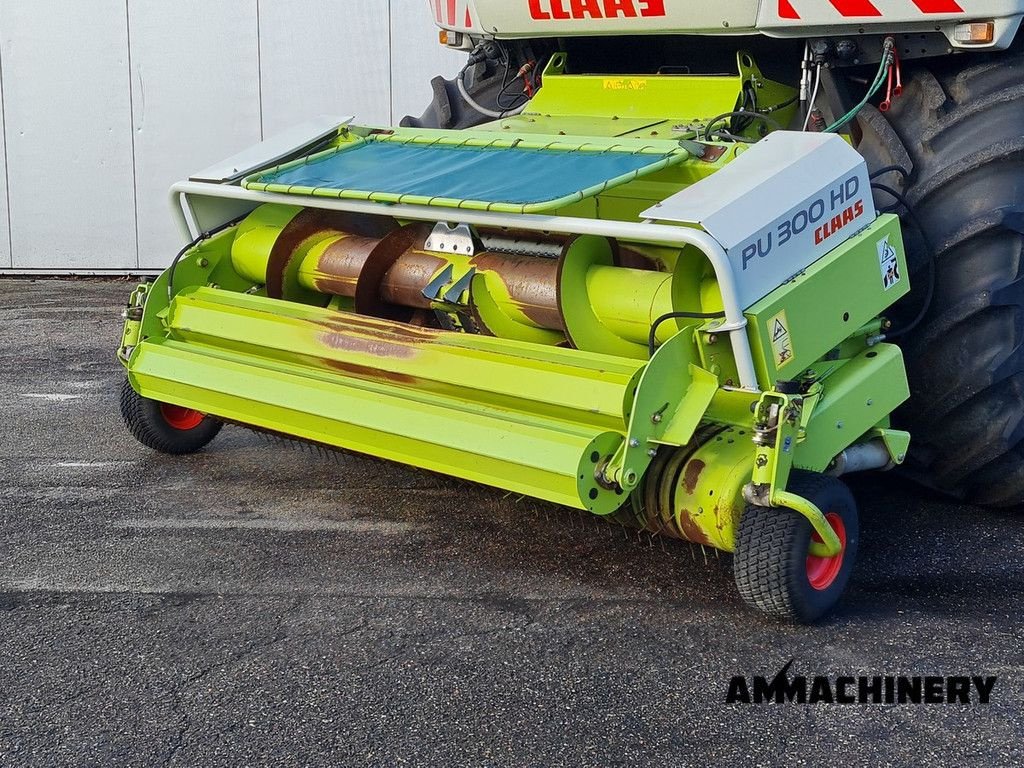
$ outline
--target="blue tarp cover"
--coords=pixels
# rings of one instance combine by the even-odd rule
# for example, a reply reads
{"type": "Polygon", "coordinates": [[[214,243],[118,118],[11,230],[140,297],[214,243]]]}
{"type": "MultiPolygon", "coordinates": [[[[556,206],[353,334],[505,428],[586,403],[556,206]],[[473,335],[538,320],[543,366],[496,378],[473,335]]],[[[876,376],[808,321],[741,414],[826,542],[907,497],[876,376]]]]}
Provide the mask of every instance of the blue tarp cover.
{"type": "Polygon", "coordinates": [[[638,153],[627,151],[574,151],[513,147],[478,147],[459,145],[405,143],[371,140],[352,147],[345,147],[301,163],[264,172],[248,179],[247,187],[284,186],[309,190],[406,196],[529,206],[560,200],[587,192],[594,195],[606,183],[631,174],[640,176],[643,169],[664,166],[676,153],[638,153]]]}

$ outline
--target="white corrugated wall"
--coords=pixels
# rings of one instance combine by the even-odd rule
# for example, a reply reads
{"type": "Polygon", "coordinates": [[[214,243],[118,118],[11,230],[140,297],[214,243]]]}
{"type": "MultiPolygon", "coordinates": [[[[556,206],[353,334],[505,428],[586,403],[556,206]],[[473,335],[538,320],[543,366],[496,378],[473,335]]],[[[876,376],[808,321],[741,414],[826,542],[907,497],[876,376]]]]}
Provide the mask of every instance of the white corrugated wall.
{"type": "Polygon", "coordinates": [[[172,183],[291,125],[321,114],[355,114],[360,122],[391,125],[408,113],[420,114],[431,98],[429,81],[434,74],[453,75],[464,56],[440,48],[426,0],[0,0],[0,270],[21,272],[55,270],[83,271],[151,269],[165,266],[178,245],[168,212],[167,190],[172,183]]]}

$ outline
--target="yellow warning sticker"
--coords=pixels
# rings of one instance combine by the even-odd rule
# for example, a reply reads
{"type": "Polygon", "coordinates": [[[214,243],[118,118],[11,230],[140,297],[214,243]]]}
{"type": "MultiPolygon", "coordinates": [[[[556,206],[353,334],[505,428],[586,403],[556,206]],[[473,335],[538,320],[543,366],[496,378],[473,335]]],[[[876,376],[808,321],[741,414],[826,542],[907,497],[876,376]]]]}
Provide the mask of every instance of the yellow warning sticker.
{"type": "Polygon", "coordinates": [[[648,88],[648,79],[619,78],[613,79],[603,79],[603,89],[607,91],[646,91],[648,88]]]}
{"type": "Polygon", "coordinates": [[[773,350],[776,369],[781,369],[794,359],[794,351],[788,321],[784,309],[768,321],[768,330],[773,350]]]}

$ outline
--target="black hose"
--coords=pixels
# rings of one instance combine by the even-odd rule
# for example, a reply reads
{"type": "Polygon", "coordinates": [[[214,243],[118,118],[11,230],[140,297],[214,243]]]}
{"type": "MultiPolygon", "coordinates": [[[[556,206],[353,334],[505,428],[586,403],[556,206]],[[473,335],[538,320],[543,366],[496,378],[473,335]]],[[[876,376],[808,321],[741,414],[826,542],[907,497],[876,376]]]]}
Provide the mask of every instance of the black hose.
{"type": "Polygon", "coordinates": [[[896,165],[890,165],[881,168],[871,173],[869,178],[873,181],[878,178],[890,172],[897,172],[903,179],[905,181],[909,179],[910,173],[907,169],[902,166],[896,165]]]}
{"type": "Polygon", "coordinates": [[[723,139],[737,143],[748,144],[754,144],[757,140],[752,139],[729,132],[723,129],[715,131],[707,137],[708,140],[723,139]]]}
{"type": "Polygon", "coordinates": [[[704,129],[704,135],[707,137],[714,133],[711,129],[715,124],[721,121],[732,118],[743,118],[751,120],[759,120],[767,124],[771,129],[778,130],[782,130],[782,126],[777,121],[765,114],[749,111],[731,111],[719,115],[707,122],[704,129]]]}
{"type": "Polygon", "coordinates": [[[894,331],[888,331],[885,338],[897,338],[907,334],[919,326],[926,316],[933,302],[936,285],[936,251],[928,236],[926,231],[916,212],[904,195],[885,185],[872,182],[871,187],[890,196],[905,208],[913,224],[920,234],[926,250],[927,286],[925,299],[918,313],[912,321],[904,327],[894,331]]]}
{"type": "Polygon", "coordinates": [[[797,102],[799,97],[795,95],[789,99],[779,104],[768,107],[762,107],[762,110],[761,114],[769,114],[793,105],[797,102]]]}
{"type": "MultiPolygon", "coordinates": [[[[513,109],[515,105],[508,107],[503,101],[504,95],[509,88],[514,84],[518,82],[518,78],[511,77],[511,60],[507,51],[504,51],[503,58],[504,72],[502,80],[502,86],[495,99],[497,106],[501,109],[513,109]]],[[[521,94],[524,98],[526,94],[521,94]]],[[[514,98],[519,98],[519,96],[514,96],[514,98]]]]}
{"type": "Polygon", "coordinates": [[[245,219],[249,214],[243,215],[203,233],[194,240],[179,251],[173,260],[168,271],[168,304],[174,299],[174,283],[175,273],[179,262],[185,255],[203,242],[228,229],[235,226],[245,219]]]}
{"type": "Polygon", "coordinates": [[[655,353],[657,344],[657,332],[661,324],[669,320],[676,319],[700,319],[707,320],[725,318],[725,312],[706,313],[690,312],[672,312],[661,316],[655,320],[651,327],[648,341],[649,357],[653,357],[655,353]]]}

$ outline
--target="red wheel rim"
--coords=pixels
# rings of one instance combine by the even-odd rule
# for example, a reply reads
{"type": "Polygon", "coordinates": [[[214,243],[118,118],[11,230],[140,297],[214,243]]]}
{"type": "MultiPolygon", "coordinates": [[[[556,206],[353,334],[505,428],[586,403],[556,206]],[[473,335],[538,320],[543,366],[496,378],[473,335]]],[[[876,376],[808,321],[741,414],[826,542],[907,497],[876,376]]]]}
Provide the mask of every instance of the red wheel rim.
{"type": "MultiPolygon", "coordinates": [[[[809,554],[806,560],[806,569],[808,580],[814,589],[820,591],[828,589],[835,581],[842,569],[847,540],[845,526],[839,514],[832,512],[825,515],[826,520],[838,536],[841,546],[840,553],[830,557],[820,557],[809,554]]],[[[816,532],[812,536],[812,541],[819,543],[824,542],[816,532]]]]}
{"type": "Polygon", "coordinates": [[[198,411],[178,406],[167,404],[160,404],[161,414],[168,425],[175,429],[183,431],[188,431],[197,428],[204,420],[204,415],[198,411]]]}

